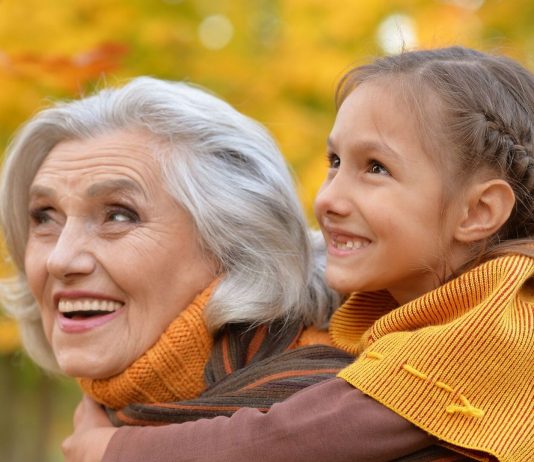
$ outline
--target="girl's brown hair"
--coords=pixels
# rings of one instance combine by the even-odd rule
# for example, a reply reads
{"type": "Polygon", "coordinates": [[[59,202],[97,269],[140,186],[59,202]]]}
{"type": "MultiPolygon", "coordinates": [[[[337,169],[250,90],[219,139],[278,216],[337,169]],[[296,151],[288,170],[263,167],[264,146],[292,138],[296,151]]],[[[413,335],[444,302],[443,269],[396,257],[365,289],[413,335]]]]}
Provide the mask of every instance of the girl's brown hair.
{"type": "Polygon", "coordinates": [[[404,52],[398,55],[382,57],[369,64],[353,68],[342,79],[336,91],[336,102],[338,107],[357,85],[373,80],[393,87],[413,112],[420,129],[422,144],[428,152],[438,153],[438,161],[446,176],[447,196],[477,174],[486,172],[509,183],[514,191],[516,201],[510,217],[494,236],[477,245],[468,267],[503,254],[518,253],[534,256],[534,75],[513,60],[502,56],[494,56],[462,47],[452,47],[439,49],[404,52]]]}

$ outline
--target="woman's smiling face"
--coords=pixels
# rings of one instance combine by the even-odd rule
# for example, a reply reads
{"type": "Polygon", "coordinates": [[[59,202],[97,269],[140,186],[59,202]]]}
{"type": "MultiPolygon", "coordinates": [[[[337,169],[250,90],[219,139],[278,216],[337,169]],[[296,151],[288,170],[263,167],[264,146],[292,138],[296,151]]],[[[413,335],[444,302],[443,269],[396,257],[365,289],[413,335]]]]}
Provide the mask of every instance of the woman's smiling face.
{"type": "Polygon", "coordinates": [[[161,147],[146,134],[127,131],[116,131],[94,138],[60,143],[52,149],[37,172],[30,188],[29,212],[31,221],[25,256],[25,269],[29,286],[40,308],[44,330],[62,370],[68,375],[81,377],[106,378],[121,372],[153,345],[171,322],[215,277],[216,265],[200,248],[195,227],[190,216],[165,189],[160,165],[154,153],[161,147]]]}

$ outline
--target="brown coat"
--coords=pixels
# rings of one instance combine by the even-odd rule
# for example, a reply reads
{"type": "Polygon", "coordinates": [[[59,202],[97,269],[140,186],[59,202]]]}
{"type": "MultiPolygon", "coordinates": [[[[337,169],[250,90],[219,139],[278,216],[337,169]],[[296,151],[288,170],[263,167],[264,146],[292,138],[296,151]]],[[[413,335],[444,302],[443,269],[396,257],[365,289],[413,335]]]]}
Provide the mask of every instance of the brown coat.
{"type": "Polygon", "coordinates": [[[220,417],[158,427],[123,427],[118,430],[108,446],[103,462],[178,462],[182,461],[237,462],[303,462],[318,461],[339,462],[344,461],[373,462],[388,461],[416,451],[432,444],[434,440],[419,429],[340,379],[335,378],[322,382],[297,393],[284,402],[273,405],[269,412],[264,414],[255,409],[243,408],[230,417],[220,417]]]}

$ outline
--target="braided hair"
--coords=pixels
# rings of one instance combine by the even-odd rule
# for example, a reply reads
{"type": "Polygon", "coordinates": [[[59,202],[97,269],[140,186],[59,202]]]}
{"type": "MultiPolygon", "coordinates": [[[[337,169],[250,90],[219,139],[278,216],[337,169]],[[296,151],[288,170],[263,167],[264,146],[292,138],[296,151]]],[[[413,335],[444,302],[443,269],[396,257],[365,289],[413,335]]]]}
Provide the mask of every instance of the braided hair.
{"type": "Polygon", "coordinates": [[[503,56],[495,56],[462,47],[449,48],[405,52],[398,55],[381,57],[369,64],[353,68],[341,80],[336,93],[337,107],[359,85],[368,81],[379,81],[394,89],[413,111],[425,151],[434,155],[445,178],[445,200],[476,175],[486,174],[508,181],[515,195],[515,204],[509,219],[493,236],[475,245],[473,258],[468,267],[499,255],[510,253],[534,254],[534,75],[516,62],[503,56]]]}

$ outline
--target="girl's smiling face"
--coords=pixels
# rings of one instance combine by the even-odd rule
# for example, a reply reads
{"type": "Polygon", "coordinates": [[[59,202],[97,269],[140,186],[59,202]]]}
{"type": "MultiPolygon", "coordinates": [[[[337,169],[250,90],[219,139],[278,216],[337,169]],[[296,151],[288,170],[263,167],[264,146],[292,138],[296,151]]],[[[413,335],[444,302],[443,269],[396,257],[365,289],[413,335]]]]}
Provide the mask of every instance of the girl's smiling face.
{"type": "Polygon", "coordinates": [[[459,205],[447,204],[447,214],[442,214],[444,181],[431,154],[425,152],[418,136],[417,126],[406,104],[389,89],[391,85],[368,82],[357,87],[342,103],[329,139],[328,155],[330,168],[326,179],[316,199],[315,212],[328,246],[326,277],[330,286],[341,292],[388,290],[399,303],[404,303],[436,287],[446,271],[444,265],[444,250],[454,258],[464,252],[454,240],[454,225],[461,212],[459,205]]]}
{"type": "Polygon", "coordinates": [[[195,227],[190,216],[165,189],[159,162],[154,158],[158,145],[145,134],[117,131],[90,139],[63,142],[53,148],[37,172],[30,189],[29,210],[31,221],[25,256],[25,268],[29,286],[40,308],[44,330],[62,370],[72,376],[99,378],[109,377],[122,371],[154,344],[170,323],[214,277],[216,266],[200,248],[195,227]]]}

